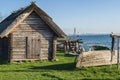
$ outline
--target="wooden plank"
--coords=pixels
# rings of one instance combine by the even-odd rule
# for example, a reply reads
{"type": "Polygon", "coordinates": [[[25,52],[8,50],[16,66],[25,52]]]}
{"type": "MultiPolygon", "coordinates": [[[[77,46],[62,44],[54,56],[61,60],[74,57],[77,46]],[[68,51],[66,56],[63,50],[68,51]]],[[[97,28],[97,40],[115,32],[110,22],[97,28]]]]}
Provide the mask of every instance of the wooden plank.
{"type": "Polygon", "coordinates": [[[32,55],[31,53],[32,58],[34,58],[33,53],[34,55],[34,38],[32,38],[32,55]]]}
{"type": "Polygon", "coordinates": [[[49,26],[45,24],[39,24],[41,23],[35,24],[30,24],[24,23],[20,23],[19,27],[16,28],[22,29],[20,28],[25,28],[25,26],[30,28],[31,27],[42,27],[49,28],[49,26]]]}
{"type": "Polygon", "coordinates": [[[25,59],[25,54],[13,54],[13,59],[25,59]]]}
{"type": "Polygon", "coordinates": [[[10,63],[14,62],[13,61],[13,54],[12,50],[13,44],[13,34],[8,35],[10,36],[10,63]]]}
{"type": "MultiPolygon", "coordinates": [[[[30,16],[27,17],[27,19],[28,19],[34,20],[32,19],[40,20],[38,19],[42,20],[41,19],[39,16],[33,16],[31,15],[35,12],[32,12],[30,16]]],[[[34,14],[36,15],[36,13],[34,14]]]]}
{"type": "Polygon", "coordinates": [[[1,33],[1,37],[7,36],[10,32],[12,32],[15,28],[16,27],[26,18],[33,12],[33,9],[31,9],[31,11],[30,9],[28,13],[28,11],[23,14],[22,13],[19,17],[18,15],[18,19],[17,17],[14,22],[13,21],[13,25],[12,23],[6,30],[3,31],[5,32],[1,33]]]}
{"type": "Polygon", "coordinates": [[[41,49],[42,48],[47,48],[48,49],[49,48],[48,44],[43,45],[42,43],[41,49]]]}
{"type": "Polygon", "coordinates": [[[25,44],[20,44],[22,45],[13,45],[12,49],[13,48],[25,48],[25,44]]]}
{"type": "Polygon", "coordinates": [[[41,54],[42,55],[48,55],[48,50],[44,51],[42,49],[41,54]]]}
{"type": "Polygon", "coordinates": [[[25,37],[25,50],[26,58],[28,58],[28,37],[25,37]]]}
{"type": "Polygon", "coordinates": [[[39,58],[40,60],[42,56],[40,55],[42,54],[41,51],[41,46],[42,48],[41,41],[41,36],[39,36],[38,47],[39,58]]]}
{"type": "Polygon", "coordinates": [[[53,50],[52,59],[55,60],[56,60],[56,51],[57,47],[56,49],[57,42],[57,38],[55,37],[53,41],[53,50]]]}
{"type": "Polygon", "coordinates": [[[24,50],[20,51],[15,51],[17,50],[11,52],[14,54],[25,54],[25,50],[23,51],[24,50]]]}
{"type": "Polygon", "coordinates": [[[14,62],[19,61],[36,61],[40,59],[24,59],[20,58],[22,59],[18,58],[20,59],[13,59],[14,62]]]}
{"type": "Polygon", "coordinates": [[[25,51],[13,51],[13,54],[25,54],[25,51]]]}
{"type": "Polygon", "coordinates": [[[24,37],[15,37],[14,36],[13,41],[22,41],[23,42],[25,40],[24,37]]]}
{"type": "Polygon", "coordinates": [[[34,20],[36,19],[32,20],[26,19],[28,20],[25,20],[21,23],[32,24],[45,24],[43,21],[39,20],[34,20]]]}
{"type": "Polygon", "coordinates": [[[13,47],[12,51],[25,51],[25,48],[23,49],[16,48],[15,50],[13,47]]]}

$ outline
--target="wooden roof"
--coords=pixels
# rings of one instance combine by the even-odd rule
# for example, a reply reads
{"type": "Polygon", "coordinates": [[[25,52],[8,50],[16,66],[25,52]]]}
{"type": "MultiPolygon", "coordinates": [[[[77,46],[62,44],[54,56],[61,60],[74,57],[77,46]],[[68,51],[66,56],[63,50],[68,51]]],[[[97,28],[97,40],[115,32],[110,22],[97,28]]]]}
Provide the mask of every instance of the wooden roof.
{"type": "Polygon", "coordinates": [[[10,34],[15,27],[17,26],[24,20],[34,11],[35,11],[46,24],[49,25],[50,28],[56,33],[58,37],[64,37],[62,38],[66,37],[66,34],[60,29],[58,25],[53,22],[51,17],[46,14],[48,13],[46,13],[41,9],[34,3],[30,3],[32,4],[28,6],[29,7],[23,8],[21,9],[16,11],[10,15],[0,23],[0,37],[4,37],[9,35],[7,34],[10,34]]]}

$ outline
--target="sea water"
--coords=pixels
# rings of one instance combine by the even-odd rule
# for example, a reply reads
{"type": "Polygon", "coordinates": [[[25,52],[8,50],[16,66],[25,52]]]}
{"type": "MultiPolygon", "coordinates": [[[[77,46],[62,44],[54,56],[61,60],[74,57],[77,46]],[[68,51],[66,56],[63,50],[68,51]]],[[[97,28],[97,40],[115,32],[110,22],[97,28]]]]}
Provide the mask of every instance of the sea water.
{"type": "Polygon", "coordinates": [[[111,40],[112,40],[110,36],[110,34],[85,34],[83,35],[76,35],[78,36],[71,35],[68,37],[72,38],[81,39],[83,43],[83,48],[87,51],[93,46],[95,45],[109,47],[107,48],[111,49],[111,40]]]}

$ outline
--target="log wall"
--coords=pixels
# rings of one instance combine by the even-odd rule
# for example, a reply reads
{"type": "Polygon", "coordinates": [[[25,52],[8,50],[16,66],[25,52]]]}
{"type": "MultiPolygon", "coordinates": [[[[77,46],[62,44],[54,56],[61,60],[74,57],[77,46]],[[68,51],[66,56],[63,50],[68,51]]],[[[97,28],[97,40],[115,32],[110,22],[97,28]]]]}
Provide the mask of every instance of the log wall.
{"type": "Polygon", "coordinates": [[[20,24],[20,25],[15,28],[12,33],[12,42],[11,46],[12,50],[12,56],[13,60],[16,59],[47,59],[51,57],[50,54],[52,54],[53,50],[53,44],[52,46],[53,40],[55,36],[53,32],[43,20],[34,12],[32,14],[21,23],[20,24]]]}

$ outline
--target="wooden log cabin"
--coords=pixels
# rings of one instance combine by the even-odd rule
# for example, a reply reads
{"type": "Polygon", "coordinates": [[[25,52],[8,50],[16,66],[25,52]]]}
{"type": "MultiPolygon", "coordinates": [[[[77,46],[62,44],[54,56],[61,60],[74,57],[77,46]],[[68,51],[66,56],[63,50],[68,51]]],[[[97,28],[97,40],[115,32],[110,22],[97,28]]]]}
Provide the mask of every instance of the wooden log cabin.
{"type": "Polygon", "coordinates": [[[34,3],[31,3],[28,7],[20,9],[20,10],[15,11],[9,16],[0,23],[0,58],[8,60],[9,62],[29,60],[41,60],[46,59],[50,60],[55,59],[56,55],[56,48],[57,38],[60,37],[65,38],[66,36],[64,32],[55,24],[50,16],[49,16],[41,9],[34,3]]]}

